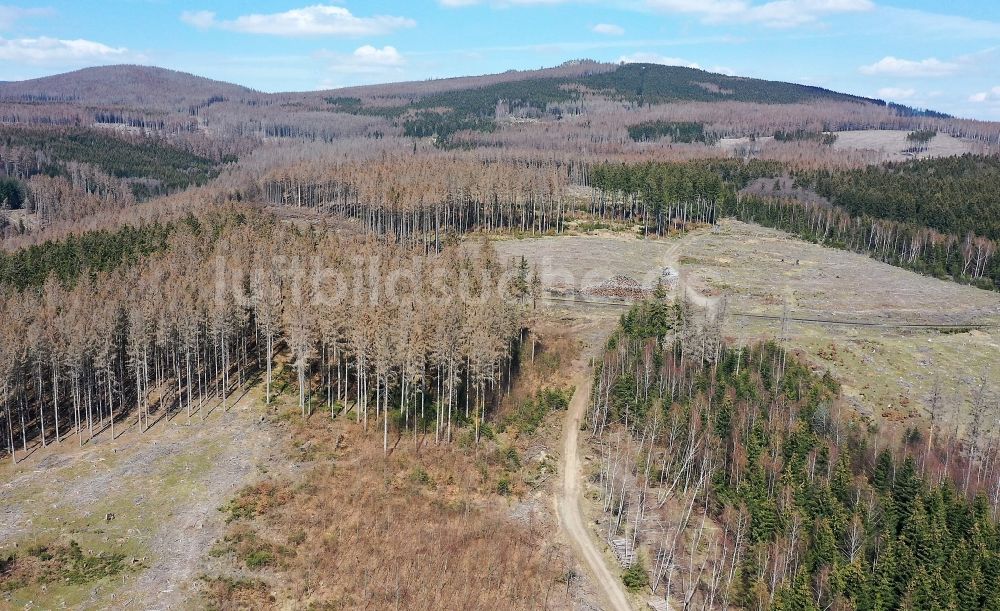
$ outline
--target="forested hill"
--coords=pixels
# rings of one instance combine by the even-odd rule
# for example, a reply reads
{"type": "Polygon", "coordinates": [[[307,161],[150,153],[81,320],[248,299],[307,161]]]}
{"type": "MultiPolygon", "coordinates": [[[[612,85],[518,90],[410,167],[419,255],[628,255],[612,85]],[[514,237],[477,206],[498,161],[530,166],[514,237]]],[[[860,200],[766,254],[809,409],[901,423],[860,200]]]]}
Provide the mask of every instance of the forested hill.
{"type": "MultiPolygon", "coordinates": [[[[293,93],[263,93],[236,85],[160,68],[126,65],[97,67],[26,81],[0,83],[0,122],[69,126],[107,124],[174,135],[182,133],[227,140],[227,152],[245,152],[247,147],[235,141],[251,138],[307,138],[328,141],[346,136],[432,138],[437,146],[469,146],[469,135],[495,134],[516,118],[559,124],[565,118],[588,116],[577,129],[597,131],[620,128],[618,114],[670,114],[675,103],[695,105],[696,118],[710,118],[716,136],[755,137],[774,134],[775,130],[795,131],[807,123],[815,130],[868,129],[928,129],[995,142],[980,124],[926,125],[926,120],[945,121],[946,116],[807,85],[725,75],[692,68],[654,64],[612,64],[581,60],[543,69],[476,76],[293,93]],[[736,102],[754,107],[749,123],[742,114],[730,111],[720,120],[715,104],[736,102]],[[465,131],[464,142],[452,137],[465,131]],[[796,106],[793,113],[777,106],[796,106]]],[[[600,134],[603,149],[610,153],[616,139],[600,134]]]]}
{"type": "MultiPolygon", "coordinates": [[[[635,106],[661,105],[676,102],[715,102],[734,101],[767,105],[821,102],[864,105],[874,108],[885,107],[885,102],[799,84],[722,75],[692,68],[651,64],[625,64],[614,66],[590,62],[525,73],[506,73],[489,77],[382,85],[319,93],[332,110],[358,115],[404,117],[405,135],[414,137],[437,136],[443,139],[460,130],[493,131],[496,127],[494,120],[499,108],[513,115],[559,118],[565,113],[579,112],[577,101],[587,92],[635,106]]],[[[912,116],[922,113],[913,109],[893,106],[894,111],[901,116],[912,116]]]]}
{"type": "Polygon", "coordinates": [[[582,85],[599,90],[607,91],[613,95],[653,103],[676,101],[713,101],[730,100],[761,103],[793,103],[817,100],[846,101],[882,104],[878,101],[836,92],[818,87],[783,82],[724,75],[687,67],[652,64],[624,64],[614,71],[581,79],[582,85]]]}
{"type": "Polygon", "coordinates": [[[880,105],[884,102],[806,85],[718,74],[692,68],[639,63],[618,65],[581,61],[552,68],[530,71],[510,71],[500,74],[358,87],[324,92],[297,94],[263,94],[242,86],[157,67],[126,65],[94,67],[36,79],[0,83],[0,100],[15,102],[65,102],[156,107],[165,104],[196,103],[211,99],[240,99],[255,100],[300,95],[344,100],[363,99],[370,96],[397,98],[406,106],[429,107],[430,101],[457,111],[477,112],[488,105],[492,111],[499,99],[543,108],[546,102],[575,99],[583,89],[600,92],[612,98],[648,104],[678,101],[738,101],[771,104],[782,104],[815,101],[853,102],[880,105]]]}
{"type": "Polygon", "coordinates": [[[41,78],[0,83],[0,100],[15,102],[72,102],[84,104],[142,106],[153,108],[192,104],[201,104],[213,99],[254,98],[260,94],[245,87],[177,71],[148,66],[126,65],[116,65],[88,68],[41,78]]]}
{"type": "Polygon", "coordinates": [[[760,103],[794,103],[818,100],[847,101],[885,105],[882,101],[837,92],[813,86],[719,74],[693,68],[643,63],[632,63],[616,65],[582,61],[548,69],[523,72],[513,71],[495,75],[368,86],[331,91],[324,94],[332,97],[403,96],[414,98],[436,94],[453,93],[463,98],[473,91],[502,94],[496,97],[507,99],[530,98],[533,91],[539,98],[555,96],[570,99],[582,88],[603,93],[615,98],[654,103],[677,101],[718,101],[731,100],[760,103]]]}

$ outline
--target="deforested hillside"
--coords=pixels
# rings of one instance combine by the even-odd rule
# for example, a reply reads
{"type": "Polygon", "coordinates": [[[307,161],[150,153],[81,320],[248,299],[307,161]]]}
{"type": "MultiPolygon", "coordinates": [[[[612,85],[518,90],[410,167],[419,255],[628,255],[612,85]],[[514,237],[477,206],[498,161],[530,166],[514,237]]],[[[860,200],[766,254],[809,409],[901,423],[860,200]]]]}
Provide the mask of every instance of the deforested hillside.
{"type": "MultiPolygon", "coordinates": [[[[996,201],[1000,123],[956,117],[824,88],[658,64],[579,60],[539,70],[273,94],[159,68],[113,66],[0,85],[0,547],[0,607],[531,609],[823,609],[986,608],[996,607],[998,472],[995,380],[1000,271],[996,201]]],[[[252,27],[270,40],[336,40],[288,35],[305,22],[318,37],[348,9],[318,5],[267,18],[230,19],[204,10],[181,18],[221,43],[252,27]]],[[[380,76],[406,78],[421,60],[367,44],[355,59],[380,76]]],[[[336,76],[359,68],[332,51],[320,53],[336,76]]],[[[385,27],[359,18],[351,27],[385,27]]]]}
{"type": "MultiPolygon", "coordinates": [[[[496,74],[425,80],[350,87],[319,92],[323,96],[350,96],[370,98],[399,98],[406,99],[430,94],[461,90],[472,90],[510,82],[544,79],[563,79],[569,81],[616,70],[617,64],[597,62],[590,60],[576,60],[566,62],[560,66],[535,70],[510,70],[496,74]]],[[[313,94],[288,94],[292,95],[315,95],[313,94]]]]}
{"type": "Polygon", "coordinates": [[[226,99],[247,99],[257,97],[257,93],[245,87],[173,70],[149,66],[129,65],[116,65],[81,69],[73,72],[35,79],[0,84],[0,100],[7,102],[66,102],[98,106],[120,106],[172,110],[190,105],[196,106],[226,99]]]}
{"type": "Polygon", "coordinates": [[[535,294],[530,268],[497,258],[491,244],[450,244],[429,251],[357,235],[289,225],[250,206],[212,206],[168,226],[153,225],[28,249],[0,288],[0,382],[6,459],[15,471],[44,454],[69,451],[69,461],[95,452],[122,474],[114,483],[100,483],[100,471],[82,476],[102,493],[82,498],[69,473],[54,468],[54,482],[73,491],[72,507],[12,471],[0,550],[0,584],[12,605],[39,599],[61,604],[86,596],[96,604],[111,604],[119,591],[150,602],[267,605],[272,590],[292,606],[318,600],[382,604],[395,599],[443,609],[464,600],[526,609],[582,595],[564,585],[572,563],[540,506],[507,511],[506,499],[531,494],[552,474],[551,460],[536,455],[542,418],[566,405],[558,387],[522,387],[521,368],[543,368],[529,377],[552,384],[562,356],[532,334],[526,316],[535,294]],[[195,512],[198,532],[181,544],[169,530],[195,512]],[[161,483],[134,501],[135,468],[161,483]],[[317,585],[315,567],[348,571],[352,578],[317,585]],[[21,521],[42,498],[52,519],[21,526],[21,521]],[[222,556],[236,564],[211,575],[193,569],[222,556]],[[180,513],[145,519],[150,497],[180,513]],[[292,443],[275,443],[276,431],[294,425],[292,443]],[[233,494],[228,482],[252,484],[233,498],[205,500],[233,494]],[[347,547],[391,553],[329,554],[347,547]],[[248,437],[269,445],[243,451],[248,437]],[[388,514],[399,515],[401,525],[382,524],[388,514]],[[159,450],[164,446],[182,451],[176,458],[159,450]],[[137,458],[120,464],[118,451],[137,458]],[[330,471],[331,459],[347,468],[330,471]],[[166,585],[184,583],[183,594],[166,585]]]}

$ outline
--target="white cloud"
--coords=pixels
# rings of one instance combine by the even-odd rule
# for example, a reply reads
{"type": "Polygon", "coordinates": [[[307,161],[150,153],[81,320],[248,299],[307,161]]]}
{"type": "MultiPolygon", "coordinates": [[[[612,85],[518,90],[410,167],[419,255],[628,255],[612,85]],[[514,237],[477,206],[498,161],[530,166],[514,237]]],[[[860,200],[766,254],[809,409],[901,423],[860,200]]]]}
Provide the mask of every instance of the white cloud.
{"type": "Polygon", "coordinates": [[[352,56],[359,65],[374,66],[397,66],[404,63],[404,59],[394,46],[385,46],[381,49],[368,45],[364,45],[353,52],[352,56]]]}
{"type": "Polygon", "coordinates": [[[381,74],[399,71],[407,62],[406,58],[395,47],[387,45],[381,48],[370,45],[363,45],[349,54],[322,51],[316,56],[330,61],[329,68],[332,72],[343,74],[381,74]]]}
{"type": "MultiPolygon", "coordinates": [[[[1000,23],[956,15],[950,15],[913,9],[906,9],[880,5],[874,21],[893,33],[903,32],[918,33],[921,40],[959,38],[964,40],[977,39],[1000,39],[1000,23]]],[[[937,6],[945,6],[943,2],[937,6]]]]}
{"type": "Polygon", "coordinates": [[[648,52],[638,52],[619,57],[618,62],[631,63],[647,63],[701,69],[699,64],[682,58],[670,57],[648,52]]]}
{"type": "Polygon", "coordinates": [[[920,60],[912,60],[902,59],[891,56],[887,56],[870,65],[866,65],[859,68],[860,72],[869,75],[908,77],[937,77],[951,75],[960,69],[959,64],[939,60],[935,58],[931,58],[920,60]]]}
{"type": "Polygon", "coordinates": [[[181,20],[200,29],[215,28],[247,33],[283,36],[361,36],[386,34],[401,29],[416,26],[415,20],[403,17],[380,15],[368,17],[359,17],[354,15],[345,7],[319,4],[272,14],[250,14],[237,17],[231,20],[218,20],[215,13],[210,11],[186,11],[181,14],[181,20]]]}
{"type": "Polygon", "coordinates": [[[58,39],[47,37],[38,38],[0,39],[0,60],[36,63],[75,61],[95,62],[100,61],[120,61],[130,56],[128,49],[121,47],[111,47],[102,43],[81,39],[58,39]]]}
{"type": "Polygon", "coordinates": [[[591,0],[437,0],[441,6],[454,8],[485,4],[500,7],[535,5],[556,5],[575,1],[583,3],[598,4],[648,11],[688,14],[698,17],[705,23],[758,23],[768,27],[787,28],[818,21],[822,17],[833,14],[868,11],[876,8],[872,0],[769,0],[762,2],[751,0],[619,0],[615,2],[591,0]]]}
{"type": "Polygon", "coordinates": [[[365,44],[348,54],[322,51],[315,56],[328,61],[329,76],[321,81],[318,87],[322,90],[336,88],[349,85],[383,82],[406,73],[407,58],[394,47],[389,45],[379,48],[365,44]]]}
{"type": "Polygon", "coordinates": [[[649,52],[636,52],[628,55],[623,55],[618,58],[617,62],[622,63],[647,63],[664,65],[669,66],[677,66],[695,69],[704,70],[708,72],[731,76],[735,76],[738,72],[730,67],[718,65],[706,67],[702,67],[699,63],[681,58],[666,56],[649,52]]]}
{"type": "Polygon", "coordinates": [[[914,97],[916,94],[916,90],[911,88],[886,87],[878,90],[877,94],[879,98],[893,100],[905,100],[914,97]]]}
{"type": "Polygon", "coordinates": [[[647,0],[647,4],[654,9],[671,12],[694,14],[710,21],[720,21],[734,18],[747,12],[751,8],[747,1],[741,0],[647,0]]]}
{"type": "Polygon", "coordinates": [[[869,0],[773,0],[759,4],[746,0],[646,0],[646,5],[653,10],[694,15],[700,17],[705,23],[758,23],[768,27],[787,28],[815,22],[825,16],[841,13],[862,12],[872,10],[875,5],[869,0]]]}
{"type": "Polygon", "coordinates": [[[969,97],[969,101],[977,103],[981,103],[989,101],[1000,101],[1000,86],[996,86],[988,91],[980,92],[974,94],[969,97]]]}
{"type": "Polygon", "coordinates": [[[600,23],[591,28],[593,32],[600,34],[618,36],[622,35],[626,32],[622,27],[614,24],[600,23]]]}

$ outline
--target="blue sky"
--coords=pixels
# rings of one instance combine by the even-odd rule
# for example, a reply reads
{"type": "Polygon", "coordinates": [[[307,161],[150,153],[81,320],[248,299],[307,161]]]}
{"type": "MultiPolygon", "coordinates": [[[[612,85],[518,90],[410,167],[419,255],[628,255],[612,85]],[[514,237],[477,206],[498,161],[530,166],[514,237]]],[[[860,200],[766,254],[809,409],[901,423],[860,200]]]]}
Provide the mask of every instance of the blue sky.
{"type": "Polygon", "coordinates": [[[683,0],[282,0],[232,2],[148,0],[45,0],[0,5],[0,80],[21,80],[98,64],[139,63],[178,69],[267,91],[309,90],[357,84],[475,74],[555,65],[570,59],[587,58],[608,61],[650,61],[693,66],[733,74],[807,83],[975,118],[1000,119],[1000,4],[991,0],[683,0]]]}

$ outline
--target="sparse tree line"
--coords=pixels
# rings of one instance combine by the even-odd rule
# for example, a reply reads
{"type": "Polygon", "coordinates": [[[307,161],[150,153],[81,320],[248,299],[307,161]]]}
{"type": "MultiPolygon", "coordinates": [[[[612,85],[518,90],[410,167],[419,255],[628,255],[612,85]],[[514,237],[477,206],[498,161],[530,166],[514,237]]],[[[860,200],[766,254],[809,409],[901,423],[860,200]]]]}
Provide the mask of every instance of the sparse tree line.
{"type": "MultiPolygon", "coordinates": [[[[650,554],[637,556],[630,577],[643,572],[651,589],[684,608],[743,608],[763,610],[997,608],[1000,600],[1000,526],[997,521],[1000,452],[995,440],[978,433],[963,445],[937,420],[929,433],[912,429],[898,445],[885,445],[839,414],[839,386],[827,375],[815,374],[775,343],[732,345],[719,338],[718,319],[703,320],[688,304],[656,301],[633,307],[609,342],[595,378],[589,425],[602,453],[600,479],[609,539],[623,540],[631,554],[642,545],[650,554]]],[[[977,422],[986,427],[993,391],[984,379],[971,392],[981,405],[977,422]]]]}
{"type": "Polygon", "coordinates": [[[484,232],[561,233],[568,221],[583,217],[640,224],[646,233],[661,235],[673,228],[699,223],[713,223],[721,200],[734,194],[725,187],[724,178],[742,181],[763,171],[772,173],[774,165],[759,161],[749,166],[734,161],[709,164],[573,164],[550,160],[491,159],[457,155],[422,158],[388,156],[378,161],[305,164],[272,172],[261,181],[260,197],[272,205],[315,207],[359,221],[366,230],[377,235],[391,235],[398,241],[423,244],[427,248],[440,248],[447,233],[484,232]],[[572,181],[596,188],[588,204],[570,203],[567,190],[572,181]]]}
{"type": "Polygon", "coordinates": [[[746,162],[730,159],[704,159],[682,163],[647,162],[643,163],[598,163],[589,165],[582,183],[593,188],[594,192],[588,212],[597,218],[627,219],[642,226],[644,234],[664,235],[672,229],[682,229],[691,224],[713,224],[720,213],[736,198],[736,192],[757,178],[781,174],[782,163],[759,160],[746,162]]]}
{"type": "Polygon", "coordinates": [[[74,437],[80,445],[134,426],[144,433],[163,418],[205,419],[214,408],[226,409],[260,377],[269,403],[276,395],[275,364],[287,362],[296,382],[283,378],[281,385],[297,388],[299,406],[305,416],[322,409],[332,417],[345,412],[367,429],[381,428],[386,449],[391,431],[433,436],[438,441],[454,440],[456,427],[468,425],[475,439],[490,429],[484,422],[513,376],[522,332],[522,313],[533,292],[525,265],[515,269],[498,260],[489,246],[444,248],[440,254],[286,227],[251,209],[214,212],[173,228],[166,250],[108,272],[80,274],[71,285],[50,277],[41,288],[0,293],[0,391],[6,452],[14,460],[37,444],[44,446],[74,437]],[[241,220],[224,219],[231,214],[244,215],[241,220]]]}
{"type": "Polygon", "coordinates": [[[653,141],[664,138],[669,138],[671,142],[685,143],[700,142],[708,144],[715,144],[714,140],[710,137],[706,137],[703,123],[697,122],[683,122],[656,120],[658,121],[645,121],[628,126],[627,130],[630,138],[636,142],[653,141]]]}
{"type": "Polygon", "coordinates": [[[814,141],[827,146],[832,146],[836,141],[838,137],[836,133],[832,132],[815,132],[802,129],[794,130],[776,130],[773,135],[774,140],[781,142],[808,141],[814,141]]]}
{"type": "Polygon", "coordinates": [[[569,183],[567,169],[556,164],[509,160],[485,161],[462,156],[431,156],[425,158],[389,155],[379,160],[322,164],[304,164],[274,172],[264,178],[260,187],[262,199],[273,205],[304,206],[315,207],[356,220],[370,233],[392,236],[400,242],[421,244],[428,248],[440,249],[447,234],[482,230],[487,232],[508,231],[539,233],[561,230],[570,212],[565,202],[566,189],[569,183]]]}
{"type": "Polygon", "coordinates": [[[927,150],[929,142],[937,135],[937,131],[932,129],[922,129],[910,132],[906,138],[907,142],[911,143],[911,147],[906,151],[911,152],[921,152],[927,150]]]}
{"type": "MultiPolygon", "coordinates": [[[[95,214],[118,210],[134,205],[136,201],[133,191],[126,181],[108,175],[90,164],[71,162],[65,164],[58,175],[53,176],[46,173],[35,174],[26,179],[15,178],[17,165],[4,158],[9,178],[0,178],[0,210],[23,210],[34,215],[38,228],[43,228],[53,223],[69,222],[95,214]],[[14,196],[3,197],[5,192],[14,196]]],[[[0,235],[26,232],[27,228],[20,226],[11,226],[5,231],[0,225],[0,235]]]]}

